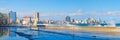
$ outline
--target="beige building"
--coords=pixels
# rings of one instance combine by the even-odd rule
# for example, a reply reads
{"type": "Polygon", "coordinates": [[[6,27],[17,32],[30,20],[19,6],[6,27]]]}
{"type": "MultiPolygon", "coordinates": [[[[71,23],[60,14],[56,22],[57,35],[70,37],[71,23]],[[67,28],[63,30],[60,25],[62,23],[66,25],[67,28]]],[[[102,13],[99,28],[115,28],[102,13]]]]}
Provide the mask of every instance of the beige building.
{"type": "Polygon", "coordinates": [[[17,17],[16,23],[21,24],[21,20],[18,18],[17,17]]]}
{"type": "Polygon", "coordinates": [[[35,11],[34,13],[33,20],[33,26],[36,26],[39,21],[39,13],[35,11]]]}
{"type": "Polygon", "coordinates": [[[23,19],[22,24],[25,25],[30,25],[31,23],[31,17],[27,16],[23,17],[23,19]]]}

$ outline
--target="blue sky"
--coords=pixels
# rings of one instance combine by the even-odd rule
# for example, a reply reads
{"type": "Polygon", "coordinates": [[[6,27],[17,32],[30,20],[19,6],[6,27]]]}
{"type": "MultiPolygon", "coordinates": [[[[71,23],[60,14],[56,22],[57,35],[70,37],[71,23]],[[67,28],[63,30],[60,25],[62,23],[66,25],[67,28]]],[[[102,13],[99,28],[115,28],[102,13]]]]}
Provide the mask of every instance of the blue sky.
{"type": "Polygon", "coordinates": [[[38,11],[40,14],[40,20],[50,19],[51,20],[64,20],[65,18],[65,16],[71,16],[72,20],[74,17],[74,19],[79,20],[83,20],[89,17],[93,17],[97,19],[100,18],[102,19],[100,20],[110,21],[117,22],[115,23],[120,23],[120,0],[0,0],[0,12],[7,13],[12,10],[13,11],[17,12],[17,16],[20,18],[22,18],[24,16],[33,16],[34,11],[38,11]]]}

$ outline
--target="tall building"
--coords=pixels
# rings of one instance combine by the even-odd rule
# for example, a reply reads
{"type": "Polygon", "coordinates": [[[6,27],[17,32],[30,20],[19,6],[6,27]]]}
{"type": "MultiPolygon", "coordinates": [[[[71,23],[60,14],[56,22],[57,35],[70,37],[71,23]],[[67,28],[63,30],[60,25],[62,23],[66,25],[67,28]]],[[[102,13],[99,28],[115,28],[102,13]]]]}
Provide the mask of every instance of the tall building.
{"type": "Polygon", "coordinates": [[[39,21],[39,12],[37,12],[35,11],[33,18],[33,25],[37,25],[37,24],[39,21]]]}
{"type": "Polygon", "coordinates": [[[66,16],[66,17],[65,21],[70,22],[71,22],[70,16],[66,16]]]}
{"type": "Polygon", "coordinates": [[[9,14],[9,20],[10,18],[9,22],[12,23],[16,23],[16,12],[10,11],[9,14]]]}
{"type": "Polygon", "coordinates": [[[39,20],[39,12],[35,12],[34,15],[34,20],[35,18],[38,22],[39,20]]]}

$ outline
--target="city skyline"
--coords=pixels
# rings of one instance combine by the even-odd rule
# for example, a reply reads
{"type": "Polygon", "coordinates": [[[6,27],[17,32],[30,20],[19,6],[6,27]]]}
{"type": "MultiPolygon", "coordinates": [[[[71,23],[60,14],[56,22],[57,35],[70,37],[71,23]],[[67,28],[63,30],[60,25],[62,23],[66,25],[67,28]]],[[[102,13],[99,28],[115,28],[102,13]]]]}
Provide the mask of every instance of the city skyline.
{"type": "Polygon", "coordinates": [[[119,6],[120,8],[119,4],[120,4],[119,2],[120,0],[73,0],[75,1],[71,0],[1,0],[0,3],[1,3],[0,8],[0,12],[7,13],[9,13],[11,10],[16,12],[17,13],[17,17],[21,17],[19,18],[26,16],[33,16],[34,11],[36,11],[40,13],[39,16],[41,21],[42,20],[48,19],[53,20],[59,20],[63,19],[64,20],[66,16],[70,16],[73,20],[73,18],[77,20],[83,20],[88,18],[89,17],[93,17],[97,19],[97,18],[101,18],[101,20],[110,21],[112,21],[116,23],[120,23],[119,20],[120,22],[120,16],[119,18],[120,14],[120,12],[119,8],[120,10],[119,6]]]}

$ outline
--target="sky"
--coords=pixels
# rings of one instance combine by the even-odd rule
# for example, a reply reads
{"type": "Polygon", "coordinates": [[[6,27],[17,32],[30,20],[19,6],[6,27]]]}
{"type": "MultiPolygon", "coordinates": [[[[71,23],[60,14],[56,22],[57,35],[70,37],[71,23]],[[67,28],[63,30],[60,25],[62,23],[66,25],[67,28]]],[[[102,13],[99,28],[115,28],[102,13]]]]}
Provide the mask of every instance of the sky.
{"type": "Polygon", "coordinates": [[[92,17],[96,19],[100,19],[99,18],[102,20],[106,21],[111,22],[111,21],[116,23],[120,23],[120,0],[0,0],[0,12],[5,13],[10,13],[8,12],[13,11],[17,12],[17,17],[21,18],[25,16],[30,16],[32,17],[34,12],[36,11],[40,13],[40,20],[47,20],[45,19],[52,20],[65,20],[66,15],[67,16],[69,16],[72,18],[70,19],[82,20],[86,19],[90,17],[92,17]]]}

